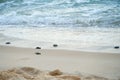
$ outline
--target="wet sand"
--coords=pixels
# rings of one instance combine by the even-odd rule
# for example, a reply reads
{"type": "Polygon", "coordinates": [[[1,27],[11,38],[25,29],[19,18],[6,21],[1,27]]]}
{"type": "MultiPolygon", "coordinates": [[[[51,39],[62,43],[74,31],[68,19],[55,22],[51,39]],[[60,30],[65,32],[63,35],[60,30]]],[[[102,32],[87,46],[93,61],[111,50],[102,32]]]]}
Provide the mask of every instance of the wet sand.
{"type": "Polygon", "coordinates": [[[114,79],[118,80],[120,77],[120,54],[108,53],[90,52],[85,52],[69,50],[46,49],[41,49],[23,48],[16,47],[4,46],[0,46],[0,71],[5,71],[9,69],[24,67],[33,67],[33,68],[45,71],[51,71],[57,69],[61,70],[62,72],[79,75],[84,75],[84,76],[88,75],[92,77],[92,79],[91,78],[87,79],[82,79],[84,80],[105,80],[101,77],[104,77],[110,79],[114,79]],[[95,75],[100,77],[102,78],[97,79],[93,76],[91,75],[95,75]],[[36,53],[40,53],[41,54],[36,54],[36,53]]]}

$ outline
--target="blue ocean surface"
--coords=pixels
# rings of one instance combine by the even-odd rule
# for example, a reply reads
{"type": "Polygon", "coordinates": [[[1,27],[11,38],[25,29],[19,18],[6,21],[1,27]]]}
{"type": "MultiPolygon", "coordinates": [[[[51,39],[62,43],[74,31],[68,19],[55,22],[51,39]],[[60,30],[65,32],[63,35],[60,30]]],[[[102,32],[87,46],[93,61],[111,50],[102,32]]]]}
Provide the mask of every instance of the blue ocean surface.
{"type": "Polygon", "coordinates": [[[102,27],[120,27],[120,0],[0,0],[0,25],[51,25],[55,26],[57,25],[62,26],[73,27],[95,27],[93,26],[102,27]]]}
{"type": "Polygon", "coordinates": [[[54,44],[54,43],[59,45],[59,48],[65,48],[83,50],[98,50],[104,52],[115,52],[120,53],[120,49],[114,49],[114,46],[120,46],[120,0],[0,0],[0,44],[5,45],[4,43],[8,41],[10,41],[14,44],[10,44],[13,46],[19,46],[23,47],[25,46],[30,47],[41,46],[44,48],[52,48],[52,44],[54,44]]]}

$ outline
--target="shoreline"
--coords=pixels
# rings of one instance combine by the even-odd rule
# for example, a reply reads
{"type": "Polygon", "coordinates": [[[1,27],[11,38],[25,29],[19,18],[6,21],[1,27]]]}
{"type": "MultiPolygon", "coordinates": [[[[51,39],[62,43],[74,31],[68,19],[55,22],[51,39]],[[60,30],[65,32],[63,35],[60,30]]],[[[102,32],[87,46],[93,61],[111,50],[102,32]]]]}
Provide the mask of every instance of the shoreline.
{"type": "Polygon", "coordinates": [[[20,39],[13,37],[9,37],[4,35],[0,33],[1,40],[0,41],[1,41],[0,45],[3,46],[17,47],[20,48],[28,48],[32,49],[38,46],[39,46],[43,49],[53,49],[54,51],[54,49],[58,50],[62,50],[75,51],[89,52],[96,53],[96,52],[103,53],[109,53],[113,54],[111,53],[118,54],[120,53],[120,49],[115,49],[114,47],[116,46],[93,46],[89,47],[91,46],[85,47],[83,47],[79,45],[76,46],[74,43],[74,45],[70,44],[72,45],[64,44],[58,44],[58,46],[57,47],[53,47],[53,44],[55,43],[45,42],[32,41],[28,40],[20,39]],[[10,44],[6,44],[6,42],[10,42],[10,44]]]}
{"type": "Polygon", "coordinates": [[[118,80],[116,79],[120,78],[120,64],[119,60],[120,58],[120,54],[112,53],[114,54],[108,53],[110,54],[106,53],[92,52],[74,51],[70,50],[65,50],[47,49],[41,49],[23,48],[18,47],[4,46],[0,46],[0,70],[4,70],[15,67],[24,67],[28,66],[29,67],[33,67],[42,70],[52,70],[59,69],[64,72],[71,73],[85,73],[103,77],[118,80]],[[37,52],[39,52],[42,54],[38,55],[34,54],[37,52]]]}
{"type": "Polygon", "coordinates": [[[23,30],[23,27],[19,26],[15,26],[10,25],[12,26],[2,26],[4,27],[0,29],[0,45],[4,45],[6,46],[5,42],[11,42],[10,46],[22,47],[26,47],[33,48],[37,46],[41,46],[44,49],[54,49],[53,44],[58,44],[58,48],[57,46],[56,49],[62,49],[82,51],[90,52],[113,53],[120,53],[120,49],[114,49],[115,46],[119,46],[120,42],[118,41],[120,40],[119,37],[120,36],[119,32],[120,28],[110,28],[112,29],[104,28],[87,28],[87,31],[86,28],[82,27],[76,29],[68,28],[63,28],[47,27],[48,28],[40,27],[39,26],[34,28],[35,27],[30,27],[26,26],[23,30]],[[62,36],[65,35],[65,37],[62,36]],[[92,35],[94,36],[91,36],[92,35]],[[71,37],[72,36],[74,37],[71,37]]]}
{"type": "MultiPolygon", "coordinates": [[[[27,49],[38,50],[48,50],[53,51],[51,50],[55,51],[53,50],[58,51],[68,51],[72,52],[70,51],[75,52],[73,51],[78,52],[87,53],[91,54],[89,53],[94,54],[118,54],[119,56],[120,53],[118,52],[108,52],[106,51],[102,52],[104,51],[94,50],[84,50],[85,48],[83,50],[81,49],[76,49],[72,48],[74,49],[68,48],[62,48],[58,46],[59,47],[53,47],[51,44],[51,48],[45,48],[40,46],[28,47],[24,46],[26,47],[12,45],[10,44],[11,45],[5,44],[1,45],[0,46],[0,47],[4,47],[15,48],[27,49]],[[42,49],[36,49],[36,47],[40,47],[42,49]]],[[[112,48],[115,50],[120,50],[118,49],[114,49],[114,47],[112,48]]]]}

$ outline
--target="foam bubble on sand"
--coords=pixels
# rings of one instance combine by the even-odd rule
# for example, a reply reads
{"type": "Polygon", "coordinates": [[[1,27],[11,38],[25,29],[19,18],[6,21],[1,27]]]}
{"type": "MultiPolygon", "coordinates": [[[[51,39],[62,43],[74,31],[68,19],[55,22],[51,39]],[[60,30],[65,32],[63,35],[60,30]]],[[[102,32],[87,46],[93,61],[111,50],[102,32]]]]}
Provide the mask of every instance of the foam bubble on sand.
{"type": "Polygon", "coordinates": [[[15,68],[8,70],[4,71],[0,71],[0,80],[109,80],[106,78],[94,76],[88,75],[90,76],[76,75],[62,73],[60,70],[56,70],[49,72],[45,71],[41,71],[37,69],[29,67],[24,67],[20,68],[15,68]],[[54,74],[60,74],[58,75],[51,75],[51,73],[54,74]]]}

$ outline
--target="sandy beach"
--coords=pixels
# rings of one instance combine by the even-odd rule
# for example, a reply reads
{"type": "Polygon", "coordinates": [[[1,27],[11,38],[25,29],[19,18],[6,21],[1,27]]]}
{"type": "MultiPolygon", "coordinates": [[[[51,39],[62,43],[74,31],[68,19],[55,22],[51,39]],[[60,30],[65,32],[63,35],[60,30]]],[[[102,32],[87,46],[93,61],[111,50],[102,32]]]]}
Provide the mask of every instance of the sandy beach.
{"type": "Polygon", "coordinates": [[[120,80],[120,0],[0,0],[0,80],[120,80]]]}
{"type": "MultiPolygon", "coordinates": [[[[120,76],[120,61],[119,63],[120,58],[120,54],[109,53],[85,52],[68,50],[52,49],[41,49],[23,48],[18,47],[4,46],[0,46],[0,71],[5,71],[9,69],[25,67],[33,67],[33,68],[45,71],[52,71],[58,69],[63,72],[66,73],[79,75],[81,78],[80,74],[81,75],[85,76],[88,75],[92,77],[88,79],[82,79],[85,80],[104,80],[103,77],[108,79],[119,80],[120,76]],[[95,77],[91,75],[99,76],[101,78],[99,79],[95,79],[95,77]],[[36,53],[40,53],[41,54],[36,54],[36,53]]],[[[69,78],[68,80],[70,80],[69,78]]]]}

